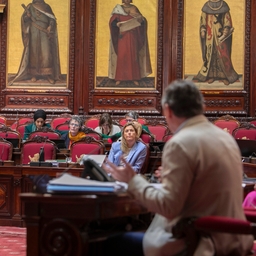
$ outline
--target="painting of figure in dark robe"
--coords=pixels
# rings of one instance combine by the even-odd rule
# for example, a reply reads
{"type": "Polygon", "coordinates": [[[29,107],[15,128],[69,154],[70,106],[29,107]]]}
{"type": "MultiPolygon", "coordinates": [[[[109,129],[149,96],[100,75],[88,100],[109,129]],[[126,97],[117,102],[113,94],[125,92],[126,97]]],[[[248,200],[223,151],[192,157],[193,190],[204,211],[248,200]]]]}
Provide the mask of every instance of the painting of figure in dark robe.
{"type": "Polygon", "coordinates": [[[9,80],[9,85],[12,85],[17,82],[22,81],[28,81],[35,85],[39,80],[52,85],[61,80],[61,76],[59,52],[57,25],[56,18],[50,6],[43,0],[33,0],[31,4],[26,5],[22,4],[24,11],[21,18],[22,39],[24,47],[19,69],[14,78],[9,80]]]}
{"type": "Polygon", "coordinates": [[[199,29],[201,45],[201,49],[203,65],[194,79],[202,82],[206,82],[210,84],[217,80],[227,86],[237,81],[239,77],[233,66],[231,58],[232,42],[232,37],[234,29],[230,12],[230,8],[226,2],[222,0],[208,0],[204,5],[202,9],[200,21],[200,29],[199,29]]]}
{"type": "Polygon", "coordinates": [[[98,85],[100,87],[139,88],[144,87],[154,88],[154,78],[147,77],[152,74],[152,70],[149,51],[147,31],[147,19],[143,16],[139,10],[132,2],[132,0],[123,0],[121,4],[117,4],[113,9],[110,15],[109,23],[110,35],[108,67],[108,78],[104,78],[98,85]]]}

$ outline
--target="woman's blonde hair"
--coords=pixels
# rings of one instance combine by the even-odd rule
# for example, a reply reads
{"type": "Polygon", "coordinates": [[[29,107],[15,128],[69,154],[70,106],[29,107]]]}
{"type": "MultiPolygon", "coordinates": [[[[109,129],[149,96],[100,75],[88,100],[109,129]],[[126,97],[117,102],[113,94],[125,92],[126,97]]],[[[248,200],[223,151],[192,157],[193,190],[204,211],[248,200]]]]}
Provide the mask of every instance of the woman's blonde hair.
{"type": "Polygon", "coordinates": [[[134,128],[136,135],[136,142],[139,138],[137,126],[135,123],[136,122],[128,122],[130,123],[126,123],[123,127],[122,132],[121,149],[124,153],[128,153],[129,152],[129,148],[125,139],[124,138],[124,132],[126,128],[126,127],[131,126],[134,128]]]}

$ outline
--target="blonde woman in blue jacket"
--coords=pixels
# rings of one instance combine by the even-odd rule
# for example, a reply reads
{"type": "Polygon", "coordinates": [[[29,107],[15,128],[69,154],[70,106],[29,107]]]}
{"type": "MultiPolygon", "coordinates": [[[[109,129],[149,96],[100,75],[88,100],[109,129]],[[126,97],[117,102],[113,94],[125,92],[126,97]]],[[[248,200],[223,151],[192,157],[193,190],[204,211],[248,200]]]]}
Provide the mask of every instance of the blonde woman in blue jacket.
{"type": "Polygon", "coordinates": [[[133,170],[137,173],[140,173],[142,167],[145,161],[147,154],[147,147],[144,143],[140,141],[136,125],[133,123],[128,123],[123,127],[122,132],[122,140],[113,143],[108,157],[108,161],[113,163],[118,166],[122,166],[123,162],[119,159],[123,155],[128,163],[132,166],[133,170]]]}

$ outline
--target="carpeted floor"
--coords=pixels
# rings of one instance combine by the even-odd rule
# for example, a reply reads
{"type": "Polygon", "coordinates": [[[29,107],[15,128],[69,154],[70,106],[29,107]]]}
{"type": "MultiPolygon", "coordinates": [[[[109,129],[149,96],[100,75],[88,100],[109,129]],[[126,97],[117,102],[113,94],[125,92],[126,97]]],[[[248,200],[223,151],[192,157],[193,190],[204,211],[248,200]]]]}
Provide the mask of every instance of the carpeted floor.
{"type": "Polygon", "coordinates": [[[0,256],[9,256],[13,255],[26,256],[26,228],[0,226],[0,256]]]}

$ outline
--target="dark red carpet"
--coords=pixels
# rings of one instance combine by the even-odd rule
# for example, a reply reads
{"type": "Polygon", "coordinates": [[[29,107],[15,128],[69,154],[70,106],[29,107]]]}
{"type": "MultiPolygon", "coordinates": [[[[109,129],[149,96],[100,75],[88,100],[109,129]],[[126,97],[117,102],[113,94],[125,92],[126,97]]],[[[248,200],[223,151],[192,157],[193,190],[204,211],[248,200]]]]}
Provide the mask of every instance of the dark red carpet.
{"type": "Polygon", "coordinates": [[[26,228],[13,227],[1,226],[0,229],[0,256],[9,256],[13,255],[26,256],[26,228]]]}

